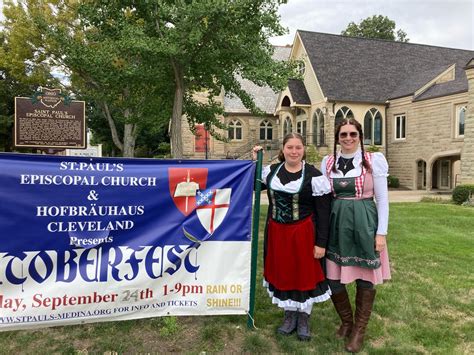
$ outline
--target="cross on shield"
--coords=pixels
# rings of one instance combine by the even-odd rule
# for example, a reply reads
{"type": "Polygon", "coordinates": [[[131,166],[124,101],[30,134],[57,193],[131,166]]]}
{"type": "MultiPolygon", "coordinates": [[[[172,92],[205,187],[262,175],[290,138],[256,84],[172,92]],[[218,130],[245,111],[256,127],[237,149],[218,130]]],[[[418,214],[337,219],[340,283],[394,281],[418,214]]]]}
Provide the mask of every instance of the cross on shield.
{"type": "Polygon", "coordinates": [[[222,189],[215,189],[201,190],[197,191],[196,200],[196,206],[197,204],[196,212],[200,222],[209,234],[212,234],[220,225],[223,221],[228,211],[230,204],[231,193],[232,189],[230,188],[226,188],[222,189]]]}

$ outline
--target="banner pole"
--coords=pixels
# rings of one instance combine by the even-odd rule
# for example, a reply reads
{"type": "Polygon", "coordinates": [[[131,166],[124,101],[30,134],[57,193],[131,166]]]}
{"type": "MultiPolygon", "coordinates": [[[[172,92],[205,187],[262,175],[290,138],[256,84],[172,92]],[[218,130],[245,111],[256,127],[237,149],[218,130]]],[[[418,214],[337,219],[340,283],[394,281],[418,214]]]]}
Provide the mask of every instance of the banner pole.
{"type": "Polygon", "coordinates": [[[253,215],[253,225],[251,249],[251,269],[250,292],[250,297],[249,310],[247,322],[247,326],[251,329],[256,328],[254,322],[255,297],[256,281],[258,246],[259,220],[260,214],[261,180],[262,171],[263,151],[259,150],[257,153],[257,161],[254,186],[255,186],[254,208],[253,215]]]}

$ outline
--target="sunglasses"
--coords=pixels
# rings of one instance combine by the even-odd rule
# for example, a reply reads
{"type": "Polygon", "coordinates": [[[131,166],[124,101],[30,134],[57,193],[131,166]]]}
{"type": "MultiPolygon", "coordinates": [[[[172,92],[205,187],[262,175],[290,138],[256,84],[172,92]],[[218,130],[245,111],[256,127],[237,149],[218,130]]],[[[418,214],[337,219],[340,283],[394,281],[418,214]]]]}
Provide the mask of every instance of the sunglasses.
{"type": "Polygon", "coordinates": [[[357,132],[340,132],[339,135],[340,138],[346,138],[349,134],[351,138],[355,138],[358,137],[359,133],[357,132]]]}

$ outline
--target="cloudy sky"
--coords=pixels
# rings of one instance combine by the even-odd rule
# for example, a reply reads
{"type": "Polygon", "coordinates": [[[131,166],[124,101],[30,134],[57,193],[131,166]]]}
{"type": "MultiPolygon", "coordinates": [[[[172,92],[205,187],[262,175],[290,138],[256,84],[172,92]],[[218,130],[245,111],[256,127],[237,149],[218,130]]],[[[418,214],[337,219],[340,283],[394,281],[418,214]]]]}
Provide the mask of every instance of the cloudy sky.
{"type": "Polygon", "coordinates": [[[474,50],[474,0],[288,0],[288,3],[280,6],[281,24],[289,30],[289,34],[271,39],[271,43],[278,45],[291,44],[297,29],[326,33],[339,34],[344,30],[351,21],[358,23],[362,20],[373,15],[380,15],[387,16],[396,23],[396,30],[402,29],[406,32],[411,43],[416,43],[455,48],[474,50]]]}

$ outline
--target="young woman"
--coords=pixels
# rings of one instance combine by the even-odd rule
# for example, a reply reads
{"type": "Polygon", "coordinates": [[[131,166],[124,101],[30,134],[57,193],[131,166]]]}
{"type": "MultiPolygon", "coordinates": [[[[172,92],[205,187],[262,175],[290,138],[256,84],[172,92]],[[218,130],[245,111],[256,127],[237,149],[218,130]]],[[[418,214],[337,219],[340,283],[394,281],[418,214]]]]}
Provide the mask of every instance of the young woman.
{"type": "MultiPolygon", "coordinates": [[[[264,284],[273,302],[285,310],[283,325],[277,329],[280,334],[288,335],[296,330],[299,340],[309,340],[311,336],[308,321],[313,303],[328,300],[331,294],[325,279],[320,260],[325,254],[328,237],[330,205],[331,198],[329,181],[312,165],[305,163],[305,150],[302,136],[297,133],[290,133],[284,137],[282,148],[279,155],[280,163],[267,166],[262,170],[262,181],[268,192],[269,204],[264,245],[264,284]]],[[[254,155],[262,148],[258,146],[253,149],[254,155]]]]}
{"type": "Polygon", "coordinates": [[[388,223],[388,191],[387,186],[388,166],[387,161],[381,153],[369,153],[364,151],[362,126],[356,120],[352,119],[340,123],[336,128],[333,155],[327,156],[322,161],[321,170],[330,181],[334,199],[332,205],[330,228],[330,235],[326,256],[327,278],[332,291],[332,300],[342,322],[336,336],[342,338],[347,338],[346,351],[357,352],[362,348],[366,328],[370,317],[376,291],[373,285],[383,283],[383,279],[390,279],[389,261],[386,246],[386,239],[388,223]],[[356,297],[355,322],[345,285],[356,281],[356,297]],[[337,144],[340,144],[340,151],[336,152],[337,144]]]}

